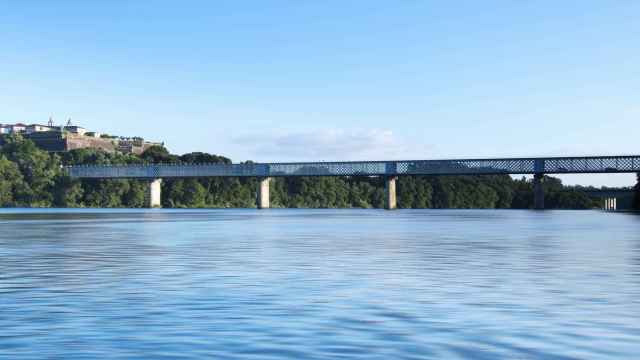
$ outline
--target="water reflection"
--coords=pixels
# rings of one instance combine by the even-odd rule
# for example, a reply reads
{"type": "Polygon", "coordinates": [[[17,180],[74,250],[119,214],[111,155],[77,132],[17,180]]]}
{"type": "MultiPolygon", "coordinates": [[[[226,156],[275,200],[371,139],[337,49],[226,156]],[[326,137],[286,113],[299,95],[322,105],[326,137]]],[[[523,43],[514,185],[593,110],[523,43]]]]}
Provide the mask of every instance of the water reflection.
{"type": "Polygon", "coordinates": [[[394,211],[362,210],[207,210],[201,211],[3,210],[0,219],[0,358],[128,358],[329,359],[518,358],[633,358],[640,350],[640,217],[598,212],[551,212],[459,210],[394,211]]]}

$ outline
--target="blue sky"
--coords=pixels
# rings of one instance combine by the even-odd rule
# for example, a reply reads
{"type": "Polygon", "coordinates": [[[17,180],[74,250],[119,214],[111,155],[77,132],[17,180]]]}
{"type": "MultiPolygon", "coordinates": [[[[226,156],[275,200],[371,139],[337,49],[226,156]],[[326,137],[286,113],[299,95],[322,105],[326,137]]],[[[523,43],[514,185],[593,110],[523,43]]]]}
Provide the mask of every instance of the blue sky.
{"type": "MultiPolygon", "coordinates": [[[[97,131],[164,141],[172,152],[204,151],[224,155],[238,161],[339,160],[611,154],[640,154],[640,1],[293,1],[0,1],[0,122],[46,122],[50,115],[60,123],[70,116],[75,123],[97,131]]],[[[569,183],[625,185],[633,184],[633,175],[565,177],[569,183]]]]}

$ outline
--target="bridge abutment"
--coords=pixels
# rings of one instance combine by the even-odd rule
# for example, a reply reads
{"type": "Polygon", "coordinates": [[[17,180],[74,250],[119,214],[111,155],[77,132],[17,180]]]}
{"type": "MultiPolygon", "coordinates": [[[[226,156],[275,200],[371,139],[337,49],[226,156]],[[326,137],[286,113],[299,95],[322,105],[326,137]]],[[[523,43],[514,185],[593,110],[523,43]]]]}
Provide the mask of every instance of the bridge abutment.
{"type": "Polygon", "coordinates": [[[536,173],[533,180],[534,202],[534,209],[538,210],[542,210],[545,208],[544,181],[544,174],[540,173],[536,173]]]}
{"type": "Polygon", "coordinates": [[[271,178],[268,177],[264,178],[260,178],[258,183],[257,196],[257,202],[256,204],[258,209],[268,209],[270,206],[270,197],[269,193],[270,189],[270,182],[271,178]]]}
{"type": "Polygon", "coordinates": [[[396,183],[397,177],[395,176],[389,176],[385,178],[385,209],[390,210],[396,209],[397,207],[396,187],[396,183]]]}
{"type": "Polygon", "coordinates": [[[149,208],[158,208],[162,207],[161,202],[161,187],[162,179],[154,179],[150,181],[148,185],[147,202],[146,206],[149,208]]]}

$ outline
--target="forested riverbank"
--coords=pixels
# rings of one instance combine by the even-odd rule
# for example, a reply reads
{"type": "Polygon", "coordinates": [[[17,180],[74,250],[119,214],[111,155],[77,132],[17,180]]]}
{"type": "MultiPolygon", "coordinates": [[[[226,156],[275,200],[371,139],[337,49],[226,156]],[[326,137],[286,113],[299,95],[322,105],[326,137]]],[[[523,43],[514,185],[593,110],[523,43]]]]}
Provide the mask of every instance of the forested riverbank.
{"type": "MultiPolygon", "coordinates": [[[[191,153],[179,156],[171,154],[164,148],[154,147],[139,156],[131,154],[107,153],[91,149],[83,149],[57,154],[48,153],[39,149],[30,141],[17,136],[10,136],[0,150],[0,207],[143,207],[145,203],[146,184],[139,180],[77,180],[64,176],[62,165],[94,165],[152,163],[232,163],[229,158],[203,153],[191,153]]],[[[524,179],[514,179],[506,175],[489,176],[408,176],[399,178],[397,186],[398,206],[402,208],[510,208],[525,209],[533,207],[533,194],[531,181],[524,179]]],[[[382,208],[384,199],[383,179],[371,177],[292,177],[273,179],[271,187],[271,207],[307,208],[382,208]]],[[[191,178],[187,179],[167,179],[162,183],[163,207],[184,208],[204,208],[255,207],[255,195],[257,180],[253,178],[191,178]]],[[[600,208],[600,201],[584,194],[580,188],[563,186],[559,179],[549,177],[545,178],[546,208],[577,209],[600,208]]]]}

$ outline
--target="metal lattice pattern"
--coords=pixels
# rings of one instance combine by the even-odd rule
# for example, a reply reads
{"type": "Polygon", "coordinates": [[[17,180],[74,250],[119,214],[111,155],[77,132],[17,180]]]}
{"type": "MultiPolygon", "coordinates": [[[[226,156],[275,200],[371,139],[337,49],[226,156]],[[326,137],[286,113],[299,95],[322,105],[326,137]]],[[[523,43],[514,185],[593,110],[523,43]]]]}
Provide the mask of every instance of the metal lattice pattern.
{"type": "Polygon", "coordinates": [[[183,164],[134,165],[116,166],[75,166],[66,168],[70,176],[80,178],[160,178],[183,177],[266,177],[289,176],[382,176],[411,175],[468,175],[491,174],[530,174],[543,173],[552,174],[575,173],[609,173],[640,172],[640,156],[605,156],[596,157],[532,158],[496,159],[421,160],[407,161],[322,162],[294,163],[210,164],[191,165],[183,164]]]}

